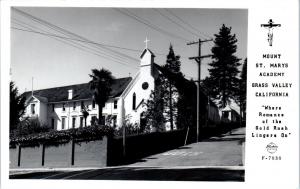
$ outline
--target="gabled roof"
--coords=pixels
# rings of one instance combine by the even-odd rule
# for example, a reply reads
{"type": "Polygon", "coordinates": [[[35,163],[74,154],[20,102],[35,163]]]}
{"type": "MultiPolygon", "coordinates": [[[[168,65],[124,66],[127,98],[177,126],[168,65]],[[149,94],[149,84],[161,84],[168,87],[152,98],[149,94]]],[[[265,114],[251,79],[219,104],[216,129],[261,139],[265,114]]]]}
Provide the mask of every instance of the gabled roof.
{"type": "Polygon", "coordinates": [[[45,97],[40,96],[38,95],[34,95],[34,97],[35,97],[41,102],[47,103],[48,101],[49,100],[45,97]]]}
{"type": "MultiPolygon", "coordinates": [[[[93,95],[92,90],[91,92],[89,83],[84,83],[82,84],[72,85],[60,87],[59,87],[37,90],[33,92],[33,97],[34,96],[41,101],[47,100],[49,102],[55,102],[68,101],[68,90],[73,90],[73,96],[72,100],[91,99],[93,95]]],[[[112,86],[112,90],[110,94],[111,97],[117,97],[121,95],[123,91],[130,82],[132,79],[131,77],[128,77],[124,78],[114,79],[112,86]]],[[[30,91],[29,91],[22,94],[27,99],[31,96],[32,92],[30,91]]]]}
{"type": "Polygon", "coordinates": [[[140,57],[141,58],[144,56],[147,51],[149,51],[151,55],[155,57],[154,53],[149,49],[147,48],[145,49],[144,50],[140,57]]]}

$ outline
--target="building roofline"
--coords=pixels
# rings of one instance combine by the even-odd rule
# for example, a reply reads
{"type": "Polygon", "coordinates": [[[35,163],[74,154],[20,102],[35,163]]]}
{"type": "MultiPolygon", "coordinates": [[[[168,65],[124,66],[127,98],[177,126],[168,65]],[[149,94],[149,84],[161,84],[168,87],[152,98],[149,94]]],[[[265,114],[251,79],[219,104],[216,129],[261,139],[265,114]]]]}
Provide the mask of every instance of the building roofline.
{"type": "MultiPolygon", "coordinates": [[[[33,95],[34,95],[34,92],[37,91],[47,90],[59,88],[69,87],[74,86],[87,84],[90,82],[84,82],[86,83],[82,83],[76,84],[66,85],[55,87],[46,88],[38,89],[33,91],[33,95]]],[[[130,77],[123,77],[114,79],[113,80],[125,79],[132,78],[130,77]]],[[[31,93],[32,91],[25,91],[27,92],[23,92],[22,94],[29,93],[29,92],[31,93]]]]}

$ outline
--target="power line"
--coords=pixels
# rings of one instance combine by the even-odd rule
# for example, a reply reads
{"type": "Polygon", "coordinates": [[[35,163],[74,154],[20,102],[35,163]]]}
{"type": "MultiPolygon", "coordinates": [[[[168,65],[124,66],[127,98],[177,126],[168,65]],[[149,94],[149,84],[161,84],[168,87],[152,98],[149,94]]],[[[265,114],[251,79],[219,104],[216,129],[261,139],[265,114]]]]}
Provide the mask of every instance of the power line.
{"type": "Polygon", "coordinates": [[[102,44],[94,43],[90,40],[78,35],[78,34],[73,33],[67,30],[50,23],[25,12],[15,8],[13,8],[11,9],[22,15],[32,20],[41,24],[54,30],[67,36],[72,36],[76,38],[78,38],[83,41],[88,41],[93,44],[100,48],[110,51],[110,52],[115,54],[115,55],[123,58],[125,57],[132,60],[136,61],[140,61],[136,59],[125,54],[113,50],[103,46],[101,45],[102,44]]]}
{"type": "MultiPolygon", "coordinates": [[[[18,29],[21,31],[28,32],[30,32],[42,35],[51,36],[56,38],[60,38],[66,40],[72,41],[76,41],[89,44],[97,44],[103,46],[125,50],[136,52],[142,53],[140,52],[143,52],[141,50],[128,48],[117,46],[112,45],[108,44],[101,43],[88,41],[82,40],[77,39],[73,38],[66,37],[54,34],[50,32],[45,33],[31,29],[34,28],[35,28],[42,31],[46,31],[35,26],[29,25],[31,24],[26,23],[14,18],[11,19],[14,20],[17,22],[24,24],[20,26],[27,28],[23,25],[26,25],[32,28],[28,28],[26,29],[30,29],[28,30],[21,29],[23,30],[18,29]]],[[[162,56],[167,56],[167,54],[165,53],[161,53],[154,51],[155,53],[155,55],[162,56]]],[[[187,58],[189,57],[181,56],[183,58],[187,58]]]]}
{"type": "MultiPolygon", "coordinates": [[[[50,23],[46,21],[29,14],[25,12],[20,10],[13,7],[12,10],[13,10],[22,15],[51,29],[63,34],[64,35],[75,37],[79,42],[80,39],[80,42],[89,43],[95,45],[95,48],[103,50],[104,47],[104,49],[114,53],[114,55],[115,55],[123,59],[123,57],[125,57],[135,61],[139,61],[139,60],[122,53],[115,51],[109,48],[114,48],[118,49],[131,51],[136,52],[143,52],[140,50],[127,48],[118,46],[94,42],[76,34],[66,30],[62,28],[50,23]]],[[[154,51],[156,55],[162,56],[166,56],[168,54],[163,53],[159,53],[154,51]]],[[[138,17],[138,16],[131,12],[127,10],[129,12],[128,14],[133,14],[133,15],[138,17]]],[[[122,11],[118,9],[114,9],[120,12],[122,12],[122,11]]],[[[126,13],[123,12],[122,14],[126,14],[126,13]]],[[[70,37],[70,40],[73,40],[73,38],[71,39],[70,37]]],[[[185,40],[188,40],[186,39],[182,38],[185,40]]],[[[146,21],[148,20],[143,19],[146,21]]],[[[181,36],[176,36],[179,37],[181,36]]]]}
{"type": "MultiPolygon", "coordinates": [[[[47,36],[51,38],[53,38],[61,42],[65,42],[67,44],[72,44],[72,46],[76,45],[81,47],[89,49],[98,53],[98,50],[93,49],[88,47],[84,45],[82,45],[73,41],[69,41],[66,39],[70,39],[72,38],[68,38],[61,36],[60,36],[50,33],[44,33],[34,30],[33,30],[30,25],[23,22],[23,23],[23,25],[18,23],[14,23],[28,29],[30,30],[27,30],[19,28],[11,28],[14,29],[26,32],[30,32],[38,34],[47,36]],[[59,40],[55,38],[59,38],[64,40],[59,40]],[[25,26],[28,25],[31,27],[29,27],[25,26]]],[[[106,54],[102,52],[99,53],[102,53],[101,57],[105,57],[102,55],[105,55],[111,58],[115,59],[119,61],[124,61],[124,60],[117,57],[112,56],[108,54],[106,54]]],[[[43,31],[42,29],[38,28],[38,29],[43,31]]],[[[76,39],[73,40],[77,41],[76,39]]],[[[22,23],[21,21],[18,22],[20,22],[22,23]]],[[[37,28],[36,26],[35,28],[37,28]]]]}
{"type": "MultiPolygon", "coordinates": [[[[50,35],[52,34],[50,33],[45,33],[46,36],[54,39],[63,43],[71,46],[84,51],[87,52],[91,53],[95,55],[112,61],[122,64],[126,66],[130,66],[131,67],[136,68],[129,64],[125,64],[123,61],[123,60],[115,58],[115,57],[105,54],[99,54],[98,51],[88,47],[77,43],[72,41],[70,41],[63,39],[58,38],[50,35]],[[109,57],[102,56],[105,55],[109,57]],[[96,53],[94,52],[96,51],[96,53]],[[88,49],[90,50],[87,50],[88,49]],[[111,59],[112,58],[114,59],[111,59]]],[[[16,24],[24,28],[30,29],[26,32],[37,32],[31,28],[35,28],[42,31],[46,31],[35,26],[29,25],[31,24],[26,23],[14,18],[12,18],[14,24],[16,24]]],[[[12,28],[21,31],[25,29],[22,29],[18,28],[12,28]]]]}
{"type": "MultiPolygon", "coordinates": [[[[60,40],[61,39],[56,39],[55,36],[49,35],[47,35],[48,37],[53,38],[56,40],[57,40],[68,45],[73,46],[73,47],[84,51],[87,52],[91,53],[95,55],[112,61],[123,65],[126,66],[128,66],[136,69],[138,67],[131,66],[133,65],[126,64],[123,62],[109,58],[110,57],[103,56],[103,54],[96,53],[95,51],[87,50],[86,47],[79,44],[75,45],[66,41],[60,40]],[[85,48],[82,48],[83,47],[85,48]]],[[[40,32],[33,31],[27,30],[25,30],[20,28],[10,27],[13,29],[21,31],[30,32],[39,34],[43,34],[40,32]]]]}
{"type": "Polygon", "coordinates": [[[124,15],[125,15],[145,25],[151,28],[152,29],[157,31],[161,33],[170,37],[171,37],[183,40],[184,41],[188,41],[188,39],[182,37],[177,35],[164,30],[154,25],[150,22],[149,21],[144,19],[129,11],[128,10],[124,11],[123,11],[119,9],[114,9],[117,11],[124,15]]]}
{"type": "MultiPolygon", "coordinates": [[[[67,44],[73,43],[71,44],[75,45],[73,44],[80,46],[84,48],[91,49],[89,50],[96,51],[98,54],[99,50],[98,49],[94,49],[89,47],[85,45],[81,45],[80,43],[76,43],[76,41],[90,43],[89,41],[82,41],[77,39],[69,38],[57,35],[54,34],[49,32],[45,33],[40,32],[32,29],[32,27],[45,32],[45,30],[43,30],[34,26],[31,25],[18,20],[13,18],[13,20],[18,21],[16,22],[20,22],[15,24],[20,25],[26,28],[30,30],[26,30],[18,28],[18,30],[26,32],[30,32],[38,34],[47,36],[55,39],[57,38],[64,39],[62,40],[58,40],[62,42],[63,40],[71,42],[67,44]],[[18,23],[22,23],[20,24],[18,23]],[[28,26],[30,27],[27,27],[28,26]]],[[[114,59],[117,59],[119,61],[123,61],[124,63],[124,60],[118,57],[113,56],[109,54],[105,54],[104,52],[100,51],[101,54],[102,52],[102,56],[105,55],[114,59]]],[[[12,28],[15,29],[17,28],[12,28]]]]}
{"type": "Polygon", "coordinates": [[[196,31],[200,33],[204,36],[209,37],[207,38],[212,38],[212,37],[202,32],[187,22],[185,21],[170,10],[166,9],[165,8],[166,11],[175,17],[183,23],[185,24],[196,31]]]}
{"type": "Polygon", "coordinates": [[[152,9],[157,12],[162,16],[168,20],[175,24],[186,31],[195,36],[199,37],[199,35],[190,30],[189,30],[185,27],[181,25],[166,15],[165,15],[157,9],[152,9]]]}
{"type": "MultiPolygon", "coordinates": [[[[73,36],[71,37],[66,37],[54,34],[49,32],[45,33],[44,33],[30,29],[30,31],[27,31],[23,29],[17,28],[21,31],[22,30],[25,32],[31,32],[42,35],[51,35],[51,36],[56,38],[60,38],[67,41],[73,41],[75,44],[85,48],[88,48],[87,46],[83,46],[74,42],[76,41],[81,43],[85,43],[94,45],[96,46],[92,46],[97,49],[98,52],[101,48],[101,53],[104,54],[102,51],[103,50],[102,48],[107,49],[105,50],[113,51],[114,55],[105,55],[119,60],[124,61],[124,56],[135,61],[139,61],[139,60],[119,52],[111,50],[110,48],[114,48],[131,51],[136,52],[143,52],[140,50],[127,48],[118,46],[100,43],[89,40],[83,37],[66,30],[53,24],[22,11],[15,8],[11,9],[24,16],[31,20],[49,28],[63,34],[64,35],[69,36],[73,36]],[[115,57],[115,53],[116,55],[118,57],[115,57]],[[75,38],[72,37],[75,36],[75,38]]],[[[163,56],[167,56],[167,54],[163,53],[158,53],[154,51],[156,55],[163,56]]],[[[89,49],[94,51],[96,50],[94,49],[89,48],[89,49]]],[[[138,16],[132,13],[130,13],[136,16],[138,16]]],[[[115,10],[119,11],[118,9],[115,10]]]]}
{"type": "MultiPolygon", "coordinates": [[[[89,44],[95,44],[99,45],[104,46],[115,48],[125,50],[136,52],[137,52],[141,53],[142,51],[141,50],[128,48],[116,46],[111,45],[102,43],[95,42],[82,40],[77,39],[73,38],[66,37],[54,34],[50,32],[45,33],[38,31],[32,29],[27,27],[28,30],[27,30],[20,28],[12,28],[14,29],[26,32],[30,32],[42,35],[53,37],[55,38],[59,38],[70,41],[76,41],[89,44]]],[[[42,31],[46,31],[31,25],[23,22],[13,18],[12,19],[16,21],[27,25],[34,28],[38,29],[42,31]]],[[[167,54],[155,52],[154,50],[155,54],[156,55],[163,56],[167,56],[167,54]]],[[[181,57],[185,58],[189,58],[187,57],[185,57],[181,56],[181,57]]],[[[21,25],[21,26],[27,28],[23,25],[21,25]]],[[[18,24],[17,22],[16,24],[18,24]]]]}

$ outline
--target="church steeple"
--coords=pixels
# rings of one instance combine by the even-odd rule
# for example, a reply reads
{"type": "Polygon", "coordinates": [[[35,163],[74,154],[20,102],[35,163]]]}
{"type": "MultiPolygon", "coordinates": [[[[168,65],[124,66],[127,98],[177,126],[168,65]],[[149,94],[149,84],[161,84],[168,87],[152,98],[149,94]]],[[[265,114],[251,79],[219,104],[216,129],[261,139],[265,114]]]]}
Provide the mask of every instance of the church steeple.
{"type": "Polygon", "coordinates": [[[155,56],[153,52],[147,48],[145,49],[144,50],[140,57],[141,61],[140,67],[141,65],[141,67],[143,66],[152,65],[154,62],[154,58],[155,56]]]}
{"type": "Polygon", "coordinates": [[[140,57],[141,61],[141,66],[140,64],[141,68],[143,66],[151,65],[150,66],[153,64],[155,55],[148,49],[148,43],[150,40],[146,38],[145,42],[144,40],[145,44],[145,48],[143,52],[140,57]]]}
{"type": "Polygon", "coordinates": [[[154,59],[155,56],[153,52],[149,49],[148,48],[148,42],[151,41],[146,38],[145,43],[145,48],[143,52],[140,57],[140,71],[144,76],[148,75],[152,75],[154,59]]]}

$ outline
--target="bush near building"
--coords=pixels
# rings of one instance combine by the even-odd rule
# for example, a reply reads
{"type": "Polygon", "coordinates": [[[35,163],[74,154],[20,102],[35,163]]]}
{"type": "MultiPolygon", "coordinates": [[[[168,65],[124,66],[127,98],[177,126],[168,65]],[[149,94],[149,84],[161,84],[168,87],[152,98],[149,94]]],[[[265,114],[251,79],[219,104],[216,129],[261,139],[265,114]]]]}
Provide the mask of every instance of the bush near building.
{"type": "Polygon", "coordinates": [[[104,136],[108,136],[113,135],[113,128],[112,128],[108,126],[97,125],[93,125],[95,126],[91,126],[82,128],[78,128],[66,130],[59,130],[61,131],[53,130],[46,132],[35,133],[24,135],[15,135],[11,134],[10,137],[10,146],[13,147],[16,145],[29,146],[38,146],[41,144],[60,144],[67,143],[72,140],[79,141],[90,141],[100,139],[104,136]]]}

